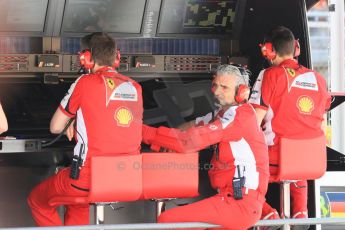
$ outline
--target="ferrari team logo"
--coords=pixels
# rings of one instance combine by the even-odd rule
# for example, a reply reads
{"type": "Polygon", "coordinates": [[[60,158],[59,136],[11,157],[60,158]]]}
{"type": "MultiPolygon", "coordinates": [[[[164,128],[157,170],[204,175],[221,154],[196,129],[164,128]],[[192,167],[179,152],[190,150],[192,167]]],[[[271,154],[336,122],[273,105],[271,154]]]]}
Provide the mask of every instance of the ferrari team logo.
{"type": "Polygon", "coordinates": [[[313,99],[307,96],[300,96],[297,101],[297,106],[299,110],[300,113],[307,114],[311,114],[314,108],[314,104],[313,99]]]}
{"type": "Polygon", "coordinates": [[[109,88],[113,90],[115,88],[115,84],[113,79],[109,78],[106,78],[106,81],[109,88]]]}
{"type": "Polygon", "coordinates": [[[115,113],[114,118],[117,122],[117,125],[120,126],[125,127],[129,127],[131,122],[132,122],[133,118],[133,116],[130,110],[124,107],[121,107],[117,109],[115,113]]]}
{"type": "Polygon", "coordinates": [[[295,77],[296,75],[296,73],[294,69],[288,68],[287,67],[287,71],[291,77],[295,77]]]}

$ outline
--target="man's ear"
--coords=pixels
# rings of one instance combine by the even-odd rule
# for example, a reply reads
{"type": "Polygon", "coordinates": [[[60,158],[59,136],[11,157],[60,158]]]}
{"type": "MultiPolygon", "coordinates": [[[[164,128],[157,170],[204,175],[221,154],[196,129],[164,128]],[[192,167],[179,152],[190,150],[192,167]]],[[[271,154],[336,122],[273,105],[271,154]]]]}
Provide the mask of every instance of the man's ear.
{"type": "Polygon", "coordinates": [[[120,65],[121,55],[120,50],[117,49],[115,54],[115,58],[113,66],[114,68],[118,68],[120,65]]]}

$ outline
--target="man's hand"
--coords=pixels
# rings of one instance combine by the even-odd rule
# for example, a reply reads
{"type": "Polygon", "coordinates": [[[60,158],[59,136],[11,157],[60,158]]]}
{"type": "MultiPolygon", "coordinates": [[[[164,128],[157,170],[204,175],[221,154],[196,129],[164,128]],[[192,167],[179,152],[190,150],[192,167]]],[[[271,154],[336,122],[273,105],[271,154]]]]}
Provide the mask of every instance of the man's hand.
{"type": "Polygon", "coordinates": [[[67,129],[65,135],[66,133],[66,135],[70,142],[73,138],[74,134],[74,126],[75,120],[73,120],[67,129]]]}

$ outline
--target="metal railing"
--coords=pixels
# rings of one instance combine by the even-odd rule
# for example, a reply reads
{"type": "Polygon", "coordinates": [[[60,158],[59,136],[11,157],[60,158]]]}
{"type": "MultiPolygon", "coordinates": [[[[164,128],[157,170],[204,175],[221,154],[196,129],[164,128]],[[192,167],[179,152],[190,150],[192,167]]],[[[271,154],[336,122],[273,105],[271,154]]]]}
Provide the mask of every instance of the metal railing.
{"type": "MultiPolygon", "coordinates": [[[[190,228],[188,229],[197,228],[221,228],[221,226],[207,223],[197,222],[192,222],[188,223],[149,223],[127,224],[117,224],[95,225],[72,226],[50,227],[33,227],[11,228],[0,228],[0,230],[77,230],[75,229],[82,230],[133,230],[156,229],[179,229],[190,228]]],[[[345,229],[345,218],[308,218],[304,219],[288,219],[266,220],[262,220],[258,221],[255,227],[264,226],[278,226],[303,225],[315,225],[319,224],[336,225],[343,226],[339,229],[345,229]]]]}

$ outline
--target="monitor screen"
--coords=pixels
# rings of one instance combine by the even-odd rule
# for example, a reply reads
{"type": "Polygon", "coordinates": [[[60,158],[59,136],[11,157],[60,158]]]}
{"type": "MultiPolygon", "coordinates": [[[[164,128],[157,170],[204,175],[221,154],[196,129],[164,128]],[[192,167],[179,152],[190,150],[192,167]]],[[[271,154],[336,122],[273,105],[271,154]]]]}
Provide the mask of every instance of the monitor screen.
{"type": "Polygon", "coordinates": [[[47,11],[48,0],[0,0],[0,31],[7,32],[43,32],[44,28],[45,19],[47,11]]]}
{"type": "Polygon", "coordinates": [[[110,33],[130,33],[139,34],[141,31],[142,22],[145,8],[146,0],[100,0],[96,1],[92,0],[68,0],[66,4],[62,28],[62,32],[73,33],[96,32],[102,31],[110,33]]]}
{"type": "Polygon", "coordinates": [[[236,8],[238,0],[173,0],[175,1],[165,0],[162,3],[159,21],[158,34],[228,34],[232,34],[234,22],[236,15],[236,8]]]}

